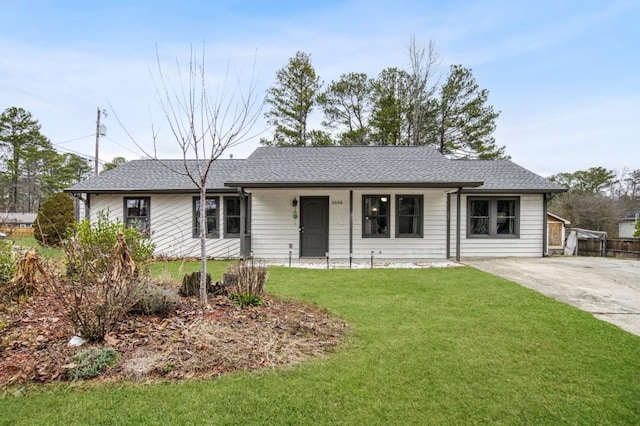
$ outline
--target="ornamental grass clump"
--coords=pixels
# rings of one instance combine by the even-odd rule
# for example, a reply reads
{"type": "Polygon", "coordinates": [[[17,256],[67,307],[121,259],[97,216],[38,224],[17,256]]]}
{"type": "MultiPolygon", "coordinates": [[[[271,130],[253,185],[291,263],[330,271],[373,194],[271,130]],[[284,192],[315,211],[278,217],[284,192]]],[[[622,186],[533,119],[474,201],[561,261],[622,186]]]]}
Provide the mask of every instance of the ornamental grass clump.
{"type": "Polygon", "coordinates": [[[246,260],[242,260],[228,268],[224,275],[224,285],[228,287],[229,297],[238,305],[242,307],[249,306],[259,306],[263,304],[264,287],[268,276],[268,269],[264,262],[252,259],[246,260]]]}

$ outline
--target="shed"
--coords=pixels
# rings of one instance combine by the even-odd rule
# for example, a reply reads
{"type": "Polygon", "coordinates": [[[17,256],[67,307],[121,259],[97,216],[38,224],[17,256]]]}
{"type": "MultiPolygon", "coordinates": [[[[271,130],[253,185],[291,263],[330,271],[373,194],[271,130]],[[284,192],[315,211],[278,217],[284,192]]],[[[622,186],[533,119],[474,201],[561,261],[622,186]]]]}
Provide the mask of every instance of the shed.
{"type": "Polygon", "coordinates": [[[635,232],[635,227],[640,217],[640,212],[632,212],[618,219],[618,236],[621,238],[632,238],[635,232]]]}
{"type": "Polygon", "coordinates": [[[549,255],[556,254],[562,254],[564,250],[566,235],[566,227],[571,223],[570,221],[547,211],[547,241],[548,253],[549,255]]]}

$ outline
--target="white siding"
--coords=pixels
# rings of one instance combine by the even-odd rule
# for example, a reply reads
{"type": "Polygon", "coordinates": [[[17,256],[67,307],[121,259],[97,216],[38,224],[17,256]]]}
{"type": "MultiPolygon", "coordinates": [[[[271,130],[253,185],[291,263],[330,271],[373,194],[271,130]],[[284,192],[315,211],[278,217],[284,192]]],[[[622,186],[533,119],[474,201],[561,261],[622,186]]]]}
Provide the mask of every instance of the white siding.
{"type": "Polygon", "coordinates": [[[369,258],[372,250],[375,257],[390,259],[440,259],[446,257],[446,190],[430,190],[410,188],[404,189],[380,189],[354,191],[354,227],[353,238],[354,258],[369,258]],[[363,238],[362,233],[362,195],[389,195],[391,203],[390,208],[390,238],[363,238]],[[423,229],[423,238],[396,238],[395,234],[396,214],[396,195],[420,195],[424,196],[423,229]]]}
{"type": "Polygon", "coordinates": [[[635,221],[633,220],[625,220],[619,222],[619,237],[622,238],[632,238],[635,232],[635,221]]]}
{"type": "MultiPolygon", "coordinates": [[[[151,239],[156,245],[155,253],[175,257],[184,257],[199,256],[200,252],[199,239],[192,236],[193,211],[193,194],[97,194],[91,196],[91,222],[96,222],[98,211],[109,212],[109,219],[123,221],[124,206],[123,198],[128,197],[150,197],[150,217],[151,239]]],[[[220,238],[207,238],[207,256],[214,258],[238,258],[240,251],[240,238],[224,238],[223,231],[223,195],[209,194],[208,196],[220,196],[218,225],[220,238]]]]}
{"type": "MultiPolygon", "coordinates": [[[[375,258],[390,259],[443,259],[447,257],[446,225],[447,221],[446,194],[450,189],[381,188],[367,189],[353,189],[353,259],[369,259],[373,250],[375,258]],[[420,195],[424,196],[423,238],[395,238],[396,195],[420,195]],[[390,238],[362,238],[362,195],[388,195],[390,199],[390,238]]],[[[294,209],[291,200],[307,196],[329,196],[329,256],[334,259],[349,259],[349,189],[253,189],[247,191],[251,193],[251,249],[256,257],[267,259],[287,259],[291,250],[294,260],[300,257],[299,217],[294,218],[294,210],[299,216],[300,204],[294,209]]],[[[199,239],[192,237],[192,194],[120,194],[120,195],[91,195],[91,219],[95,221],[97,212],[109,210],[111,219],[123,219],[123,198],[129,196],[150,197],[150,206],[152,239],[156,245],[156,253],[171,256],[199,256],[199,239]]],[[[538,194],[530,195],[512,194],[520,198],[520,238],[466,238],[467,195],[463,195],[461,202],[461,257],[496,256],[542,256],[543,196],[538,194]]],[[[221,238],[207,239],[207,255],[216,258],[239,257],[241,241],[237,238],[223,238],[223,206],[221,205],[219,220],[221,238]]],[[[456,256],[456,193],[451,195],[451,258],[456,256]]]]}
{"type": "MultiPolygon", "coordinates": [[[[377,258],[394,259],[425,259],[444,258],[446,254],[446,192],[442,190],[406,189],[391,189],[378,188],[370,190],[353,189],[353,259],[369,258],[372,250],[377,258]],[[395,195],[424,195],[424,215],[423,238],[395,238],[395,195]],[[362,198],[364,194],[374,195],[379,194],[390,196],[390,238],[362,238],[362,198]]],[[[308,196],[329,196],[329,254],[332,259],[349,259],[349,189],[316,190],[278,189],[251,189],[252,202],[251,246],[255,256],[270,259],[286,259],[291,249],[293,258],[300,258],[299,218],[294,218],[293,199],[308,196]]],[[[299,206],[295,210],[299,213],[299,206]]]]}
{"type": "Polygon", "coordinates": [[[294,258],[300,257],[300,236],[299,232],[300,220],[300,204],[294,209],[292,202],[295,197],[299,203],[300,197],[311,196],[329,196],[329,253],[332,258],[348,258],[349,238],[349,192],[342,190],[294,190],[256,189],[250,191],[252,199],[251,211],[251,248],[256,257],[271,259],[281,259],[288,258],[290,249],[294,258]],[[294,219],[294,210],[298,216],[294,219]]]}
{"type": "MultiPolygon", "coordinates": [[[[519,238],[467,238],[467,195],[463,195],[461,201],[461,257],[508,257],[512,256],[529,257],[542,257],[543,245],[543,195],[539,194],[481,194],[481,196],[520,197],[520,233],[519,238]]],[[[456,247],[455,227],[456,223],[456,194],[451,194],[451,258],[455,257],[456,247]]],[[[477,196],[477,193],[469,196],[477,196]]]]}

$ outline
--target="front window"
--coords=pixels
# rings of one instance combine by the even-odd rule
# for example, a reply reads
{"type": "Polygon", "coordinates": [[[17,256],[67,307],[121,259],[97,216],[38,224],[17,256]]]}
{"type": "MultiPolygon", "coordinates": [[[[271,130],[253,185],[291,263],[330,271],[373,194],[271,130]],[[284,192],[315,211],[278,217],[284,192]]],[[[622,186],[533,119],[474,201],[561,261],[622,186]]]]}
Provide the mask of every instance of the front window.
{"type": "Polygon", "coordinates": [[[390,196],[386,195],[382,196],[378,195],[365,195],[363,198],[363,237],[389,237],[389,204],[390,196]]]}
{"type": "Polygon", "coordinates": [[[423,218],[422,214],[423,208],[423,196],[412,196],[398,195],[396,198],[396,237],[403,238],[422,237],[422,230],[423,218]]]}
{"type": "MultiPolygon", "coordinates": [[[[240,238],[241,212],[240,197],[224,197],[225,206],[224,207],[224,236],[227,238],[240,238]]],[[[249,233],[249,198],[245,196],[245,233],[249,233]]]]}
{"type": "Polygon", "coordinates": [[[517,237],[519,234],[519,198],[512,198],[492,197],[488,198],[474,197],[468,197],[468,236],[472,237],[476,236],[497,237],[517,237]]]}
{"type": "Polygon", "coordinates": [[[140,233],[148,235],[150,232],[150,197],[141,197],[139,198],[124,198],[124,221],[126,226],[136,228],[140,233]]]}
{"type": "MultiPolygon", "coordinates": [[[[218,211],[219,197],[207,197],[205,207],[206,237],[209,238],[218,238],[218,211]]],[[[193,197],[193,237],[196,238],[200,236],[200,197],[193,197]]]]}

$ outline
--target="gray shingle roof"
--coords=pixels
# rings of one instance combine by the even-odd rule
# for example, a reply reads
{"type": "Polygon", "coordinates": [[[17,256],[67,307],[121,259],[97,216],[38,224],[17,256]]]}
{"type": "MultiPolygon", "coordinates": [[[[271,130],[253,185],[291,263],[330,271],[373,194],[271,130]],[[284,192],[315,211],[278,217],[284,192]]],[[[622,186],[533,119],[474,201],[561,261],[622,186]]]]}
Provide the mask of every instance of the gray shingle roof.
{"type": "MultiPolygon", "coordinates": [[[[197,187],[184,172],[185,164],[183,160],[155,160],[149,159],[130,161],[98,176],[93,176],[84,181],[67,188],[66,192],[86,192],[90,193],[111,192],[197,192],[197,187]]],[[[231,192],[236,190],[224,186],[225,179],[240,165],[243,160],[218,159],[214,163],[210,172],[207,187],[211,190],[216,190],[220,192],[231,192]]],[[[197,164],[196,160],[187,160],[187,167],[195,172],[197,164]]]]}
{"type": "Polygon", "coordinates": [[[431,147],[365,146],[367,147],[315,147],[311,148],[299,147],[262,147],[257,149],[227,181],[227,185],[248,187],[287,186],[449,186],[453,183],[475,186],[482,183],[482,179],[470,179],[457,173],[450,160],[431,147]]]}
{"type": "Polygon", "coordinates": [[[483,180],[484,184],[479,187],[466,190],[468,192],[478,191],[507,192],[539,192],[541,193],[564,192],[566,189],[559,185],[528,170],[509,160],[451,160],[463,176],[474,177],[483,180]]]}
{"type": "MultiPolygon", "coordinates": [[[[563,192],[564,188],[537,175],[508,160],[450,160],[431,147],[368,147],[260,147],[245,160],[215,160],[207,188],[212,191],[234,191],[233,187],[241,186],[246,188],[269,187],[362,187],[373,186],[465,188],[469,191],[516,192],[563,192]]],[[[185,169],[183,160],[135,160],[68,188],[67,192],[196,192],[196,187],[186,175],[177,172],[185,169]]],[[[189,160],[188,167],[195,168],[196,160],[189,160]]]]}

